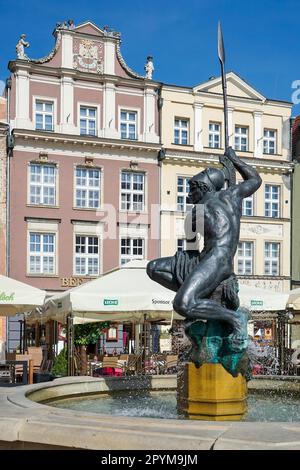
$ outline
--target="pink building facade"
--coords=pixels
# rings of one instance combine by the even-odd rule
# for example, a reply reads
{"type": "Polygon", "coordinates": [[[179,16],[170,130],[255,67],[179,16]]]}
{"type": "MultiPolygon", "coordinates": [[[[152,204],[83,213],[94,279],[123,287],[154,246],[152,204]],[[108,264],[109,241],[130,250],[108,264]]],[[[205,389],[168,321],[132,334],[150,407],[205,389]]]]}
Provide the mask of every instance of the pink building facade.
{"type": "Polygon", "coordinates": [[[160,147],[158,104],[161,84],[152,80],[152,73],[141,76],[127,66],[120,52],[120,34],[107,28],[100,29],[92,23],[88,22],[78,26],[61,24],[54,31],[55,45],[49,55],[39,60],[29,59],[27,48],[20,42],[17,59],[9,63],[11,78],[9,117],[14,143],[10,161],[10,261],[9,272],[11,277],[46,290],[51,294],[73,287],[121,266],[130,260],[152,258],[159,255],[159,178],[158,154],[160,147]]]}
{"type": "Polygon", "coordinates": [[[160,84],[134,72],[125,64],[120,51],[120,35],[105,28],[103,30],[88,22],[75,27],[60,26],[55,31],[55,47],[48,56],[40,60],[32,60],[25,56],[9,63],[12,79],[9,117],[15,141],[11,162],[10,224],[10,276],[53,293],[66,289],[118,267],[132,259],[152,258],[158,255],[159,246],[158,233],[159,213],[155,216],[159,201],[159,169],[157,157],[160,148],[158,102],[160,84]]]}

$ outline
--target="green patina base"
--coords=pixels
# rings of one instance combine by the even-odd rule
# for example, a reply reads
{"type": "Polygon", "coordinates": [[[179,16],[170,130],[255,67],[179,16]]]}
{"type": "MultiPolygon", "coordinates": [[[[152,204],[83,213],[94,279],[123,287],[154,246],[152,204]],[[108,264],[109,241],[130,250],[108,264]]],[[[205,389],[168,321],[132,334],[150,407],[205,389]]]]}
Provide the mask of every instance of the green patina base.
{"type": "Polygon", "coordinates": [[[233,377],[237,377],[240,372],[246,379],[250,379],[250,375],[249,361],[247,352],[248,340],[247,325],[249,317],[249,312],[244,309],[239,309],[243,327],[241,335],[237,336],[232,333],[232,329],[228,324],[209,320],[206,322],[200,320],[187,324],[186,329],[186,334],[192,342],[192,347],[189,358],[195,365],[198,369],[203,364],[216,364],[220,363],[233,377]]]}

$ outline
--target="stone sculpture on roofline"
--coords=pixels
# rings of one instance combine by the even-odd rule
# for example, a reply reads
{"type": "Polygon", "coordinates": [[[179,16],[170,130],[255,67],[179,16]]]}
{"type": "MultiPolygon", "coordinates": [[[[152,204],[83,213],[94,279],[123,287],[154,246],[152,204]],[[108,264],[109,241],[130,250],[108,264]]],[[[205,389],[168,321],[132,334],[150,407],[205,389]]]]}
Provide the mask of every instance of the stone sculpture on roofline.
{"type": "Polygon", "coordinates": [[[20,38],[16,46],[16,49],[17,59],[26,60],[28,60],[28,58],[24,51],[24,47],[29,47],[29,43],[26,41],[25,40],[26,35],[25,34],[21,34],[20,38]]]}
{"type": "Polygon", "coordinates": [[[154,68],[153,62],[153,58],[152,56],[148,56],[147,59],[147,63],[146,63],[144,68],[146,72],[146,76],[145,78],[152,80],[152,76],[155,69],[154,68]]]}

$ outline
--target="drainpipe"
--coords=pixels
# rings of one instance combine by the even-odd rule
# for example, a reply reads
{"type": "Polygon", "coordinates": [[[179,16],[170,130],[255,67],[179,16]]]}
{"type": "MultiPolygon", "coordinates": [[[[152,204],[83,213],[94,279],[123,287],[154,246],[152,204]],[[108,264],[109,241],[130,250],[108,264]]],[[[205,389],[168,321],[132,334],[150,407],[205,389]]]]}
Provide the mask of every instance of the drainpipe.
{"type": "Polygon", "coordinates": [[[293,218],[294,202],[293,204],[294,196],[294,182],[295,172],[294,174],[295,169],[294,167],[298,164],[295,155],[293,155],[293,151],[292,132],[295,118],[290,118],[290,127],[289,140],[290,154],[291,162],[295,164],[290,175],[290,290],[292,289],[293,279],[293,218]],[[295,162],[292,161],[295,157],[295,162]]]}
{"type": "MultiPolygon", "coordinates": [[[[5,255],[5,268],[6,276],[9,277],[10,273],[10,160],[12,153],[12,147],[13,138],[11,132],[10,106],[11,84],[11,80],[10,78],[6,80],[7,104],[7,120],[8,126],[7,139],[7,143],[6,148],[7,148],[6,171],[6,232],[5,255]]],[[[9,321],[9,316],[6,319],[6,352],[8,352],[8,343],[9,321]]]]}
{"type": "Polygon", "coordinates": [[[8,124],[7,145],[7,150],[6,173],[6,276],[10,276],[10,159],[12,155],[13,144],[13,139],[11,131],[10,108],[11,83],[10,78],[6,80],[7,100],[7,120],[8,124]]]}
{"type": "Polygon", "coordinates": [[[295,174],[294,172],[294,168],[293,168],[291,173],[290,174],[290,290],[292,289],[293,285],[293,225],[294,227],[293,219],[293,215],[294,205],[293,201],[294,197],[294,186],[295,188],[294,181],[295,174]]]}
{"type": "MultiPolygon", "coordinates": [[[[161,184],[162,174],[161,176],[162,170],[162,162],[165,157],[165,151],[162,146],[162,115],[163,99],[161,96],[161,86],[158,90],[158,99],[157,103],[159,116],[158,128],[159,134],[159,143],[161,144],[161,148],[158,153],[158,174],[159,196],[159,230],[158,230],[160,238],[161,238],[161,203],[162,197],[161,190],[162,192],[161,184]]],[[[160,239],[159,248],[159,255],[157,256],[161,257],[161,241],[160,239]]]]}
{"type": "MultiPolygon", "coordinates": [[[[162,163],[165,158],[165,151],[162,145],[162,109],[164,100],[161,95],[162,84],[158,90],[158,99],[157,103],[159,116],[158,125],[159,137],[159,141],[161,148],[158,153],[158,168],[159,202],[159,224],[158,231],[160,239],[159,242],[159,259],[161,256],[161,242],[162,244],[161,237],[161,221],[162,213],[161,209],[162,193],[162,163]]],[[[159,336],[160,338],[161,327],[157,325],[155,328],[157,328],[159,332],[159,336]]],[[[157,348],[160,350],[160,347],[157,348]]]]}

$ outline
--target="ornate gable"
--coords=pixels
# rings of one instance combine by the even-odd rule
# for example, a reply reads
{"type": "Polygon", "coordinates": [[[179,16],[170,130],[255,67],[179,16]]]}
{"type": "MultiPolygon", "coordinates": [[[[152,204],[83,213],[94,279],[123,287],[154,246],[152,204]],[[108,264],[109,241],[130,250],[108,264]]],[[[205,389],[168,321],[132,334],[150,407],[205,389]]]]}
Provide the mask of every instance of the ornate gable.
{"type": "Polygon", "coordinates": [[[53,34],[55,38],[55,45],[51,52],[46,56],[39,59],[33,59],[26,55],[24,48],[29,47],[29,43],[24,39],[25,35],[21,36],[17,45],[17,59],[25,60],[34,64],[43,64],[59,68],[74,69],[80,72],[87,72],[101,75],[105,74],[114,75],[127,78],[146,79],[151,80],[153,68],[152,57],[148,57],[148,61],[146,65],[149,67],[149,59],[151,59],[151,71],[144,76],[140,75],[129,67],[122,56],[120,48],[120,33],[105,25],[102,30],[92,22],[88,21],[75,26],[73,20],[69,20],[61,23],[57,23],[53,34]]]}

